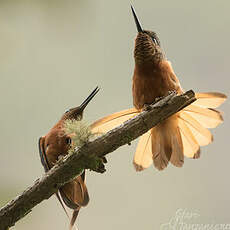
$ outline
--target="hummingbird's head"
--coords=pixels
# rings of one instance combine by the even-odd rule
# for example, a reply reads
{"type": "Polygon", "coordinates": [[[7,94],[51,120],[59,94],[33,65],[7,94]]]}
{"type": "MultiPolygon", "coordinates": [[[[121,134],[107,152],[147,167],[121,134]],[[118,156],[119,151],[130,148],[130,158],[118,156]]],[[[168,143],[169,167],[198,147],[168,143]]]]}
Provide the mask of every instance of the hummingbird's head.
{"type": "Polygon", "coordinates": [[[83,116],[83,112],[86,107],[88,104],[98,92],[100,90],[97,86],[92,92],[83,102],[80,106],[73,108],[70,109],[65,112],[61,119],[62,120],[68,120],[66,119],[73,120],[81,120],[83,116]]]}
{"type": "Polygon", "coordinates": [[[160,41],[156,33],[152,31],[144,30],[143,30],[139,21],[136,15],[134,8],[131,5],[131,9],[133,14],[137,29],[138,33],[135,41],[134,56],[136,64],[141,64],[150,62],[156,64],[160,62],[164,57],[163,52],[160,46],[160,41]]]}

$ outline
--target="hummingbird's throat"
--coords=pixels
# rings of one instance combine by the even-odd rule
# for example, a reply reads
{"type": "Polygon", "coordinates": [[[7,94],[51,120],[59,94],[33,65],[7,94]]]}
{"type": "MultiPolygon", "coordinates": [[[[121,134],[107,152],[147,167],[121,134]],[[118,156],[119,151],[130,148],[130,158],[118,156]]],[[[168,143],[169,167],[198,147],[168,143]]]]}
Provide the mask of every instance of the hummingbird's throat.
{"type": "Polygon", "coordinates": [[[163,54],[160,47],[154,43],[149,35],[145,33],[138,33],[135,43],[134,56],[136,64],[141,64],[149,62],[154,64],[158,64],[159,62],[163,60],[163,54]]]}

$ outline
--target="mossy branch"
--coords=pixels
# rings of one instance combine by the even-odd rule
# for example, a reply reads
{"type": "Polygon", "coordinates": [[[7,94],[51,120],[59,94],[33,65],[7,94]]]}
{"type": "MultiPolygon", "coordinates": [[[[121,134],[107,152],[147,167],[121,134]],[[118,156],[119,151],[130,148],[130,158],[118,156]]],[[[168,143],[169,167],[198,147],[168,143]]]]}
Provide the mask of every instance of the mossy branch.
{"type": "Polygon", "coordinates": [[[156,125],[195,101],[195,93],[191,90],[179,96],[172,93],[151,106],[145,111],[104,135],[99,137],[92,141],[90,141],[75,151],[75,154],[70,154],[66,157],[62,159],[48,172],[39,179],[37,179],[33,185],[28,188],[21,194],[0,209],[0,229],[5,230],[14,225],[18,220],[22,218],[30,212],[32,208],[44,200],[49,198],[63,185],[81,173],[85,169],[90,169],[96,171],[101,172],[101,157],[114,151],[121,146],[129,143],[143,134],[156,125]]]}

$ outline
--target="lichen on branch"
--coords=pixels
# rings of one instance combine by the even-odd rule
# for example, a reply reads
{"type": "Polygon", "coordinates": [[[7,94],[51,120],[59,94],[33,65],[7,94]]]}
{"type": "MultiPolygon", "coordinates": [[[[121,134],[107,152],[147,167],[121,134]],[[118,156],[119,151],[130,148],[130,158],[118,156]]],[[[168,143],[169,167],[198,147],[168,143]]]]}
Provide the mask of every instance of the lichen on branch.
{"type": "Polygon", "coordinates": [[[76,148],[79,148],[97,136],[97,135],[91,132],[90,126],[87,122],[83,120],[67,119],[64,123],[64,129],[65,133],[71,137],[72,142],[71,147],[69,151],[70,154],[74,153],[76,148]]]}

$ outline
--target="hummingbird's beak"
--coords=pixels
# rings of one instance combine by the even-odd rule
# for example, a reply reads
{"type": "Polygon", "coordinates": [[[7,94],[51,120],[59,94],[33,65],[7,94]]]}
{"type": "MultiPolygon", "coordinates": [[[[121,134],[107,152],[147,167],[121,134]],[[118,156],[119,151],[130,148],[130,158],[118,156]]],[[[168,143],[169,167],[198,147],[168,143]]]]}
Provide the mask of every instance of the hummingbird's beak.
{"type": "Polygon", "coordinates": [[[83,112],[85,108],[88,104],[98,92],[101,89],[97,87],[96,87],[88,97],[84,100],[80,106],[73,108],[72,108],[65,112],[61,119],[62,120],[70,119],[74,119],[81,120],[82,118],[83,112]]]}
{"type": "Polygon", "coordinates": [[[79,107],[80,111],[82,111],[83,112],[85,108],[88,104],[98,92],[100,89],[99,87],[96,87],[92,92],[83,102],[79,107]]]}
{"type": "Polygon", "coordinates": [[[134,9],[132,5],[131,4],[131,9],[133,14],[137,29],[138,32],[143,32],[141,25],[139,22],[138,18],[137,17],[134,9]]]}

